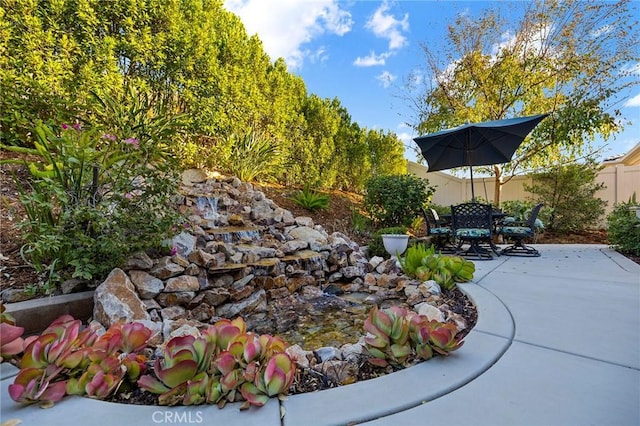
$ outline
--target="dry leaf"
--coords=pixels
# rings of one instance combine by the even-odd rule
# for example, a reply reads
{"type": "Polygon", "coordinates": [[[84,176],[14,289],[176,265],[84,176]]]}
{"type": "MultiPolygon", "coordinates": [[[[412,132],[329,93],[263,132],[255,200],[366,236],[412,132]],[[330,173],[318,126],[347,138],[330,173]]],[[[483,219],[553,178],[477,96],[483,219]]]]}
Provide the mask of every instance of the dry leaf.
{"type": "Polygon", "coordinates": [[[22,423],[23,422],[19,419],[10,419],[1,423],[0,426],[16,426],[22,423]]]}

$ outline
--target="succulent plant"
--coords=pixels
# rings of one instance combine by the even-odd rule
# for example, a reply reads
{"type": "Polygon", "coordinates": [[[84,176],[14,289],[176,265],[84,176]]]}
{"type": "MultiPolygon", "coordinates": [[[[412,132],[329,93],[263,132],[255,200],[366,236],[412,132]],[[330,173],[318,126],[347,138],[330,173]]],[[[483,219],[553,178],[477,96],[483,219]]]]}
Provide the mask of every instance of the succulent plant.
{"type": "Polygon", "coordinates": [[[428,247],[425,244],[419,243],[407,248],[404,256],[398,259],[405,274],[411,277],[415,278],[418,272],[417,270],[423,266],[422,260],[426,257],[434,254],[435,250],[433,245],[428,247]]]}
{"type": "Polygon", "coordinates": [[[411,346],[409,343],[409,322],[407,318],[407,311],[403,308],[395,306],[387,309],[379,310],[376,306],[372,309],[364,323],[364,327],[368,334],[365,337],[365,342],[369,353],[372,357],[369,361],[373,364],[378,366],[385,367],[389,364],[396,365],[403,365],[412,352],[411,346]]]}
{"type": "Polygon", "coordinates": [[[265,365],[264,371],[259,371],[255,379],[255,385],[257,389],[263,392],[270,397],[286,392],[293,382],[295,375],[295,365],[287,353],[278,353],[269,358],[265,365]]]}
{"type": "Polygon", "coordinates": [[[16,325],[16,322],[12,315],[9,314],[4,311],[6,311],[6,307],[4,305],[2,301],[0,301],[0,323],[5,323],[11,325],[16,325]]]}
{"type": "Polygon", "coordinates": [[[449,256],[447,268],[451,274],[452,277],[455,282],[467,282],[472,280],[475,270],[475,264],[471,261],[469,261],[460,256],[449,256]]]}
{"type": "Polygon", "coordinates": [[[52,364],[59,367],[74,368],[84,357],[85,351],[82,349],[92,345],[98,336],[90,329],[85,329],[81,331],[81,320],[74,320],[70,315],[63,315],[56,320],[38,337],[30,342],[25,349],[24,354],[20,362],[20,368],[46,368],[52,364]]]}
{"type": "Polygon", "coordinates": [[[252,405],[262,406],[270,397],[286,392],[291,385],[295,374],[295,364],[285,352],[286,346],[285,342],[278,337],[267,335],[258,336],[252,333],[242,333],[235,336],[228,344],[228,350],[220,353],[217,357],[215,363],[216,367],[221,374],[220,383],[222,391],[227,393],[226,400],[231,401],[236,397],[235,391],[239,390],[242,397],[246,402],[242,408],[252,405]]]}
{"type": "Polygon", "coordinates": [[[187,386],[187,382],[194,379],[199,373],[206,373],[210,366],[211,357],[214,352],[216,343],[216,331],[210,328],[198,337],[190,335],[174,337],[167,341],[164,347],[162,358],[156,358],[154,365],[155,377],[151,375],[142,375],[137,383],[140,387],[151,392],[160,394],[159,401],[161,405],[174,405],[183,400],[187,386]]]}
{"type": "Polygon", "coordinates": [[[96,334],[90,329],[81,330],[81,322],[68,315],[64,315],[55,320],[39,337],[27,339],[23,355],[19,363],[21,370],[16,377],[13,384],[8,387],[11,398],[18,402],[24,403],[43,402],[56,402],[65,396],[68,376],[67,372],[75,370],[86,358],[90,345],[96,340],[96,334]]]}
{"type": "Polygon", "coordinates": [[[101,336],[89,328],[81,329],[81,323],[66,314],[56,320],[39,336],[29,339],[24,346],[17,343],[23,329],[12,324],[2,323],[2,354],[8,356],[19,352],[26,346],[24,355],[20,361],[21,370],[9,390],[11,398],[22,403],[44,402],[51,403],[58,401],[67,394],[84,395],[98,399],[104,399],[135,382],[144,390],[158,394],[160,405],[191,405],[205,403],[223,405],[228,402],[245,400],[241,408],[264,405],[269,397],[285,393],[291,385],[295,374],[295,364],[285,352],[287,345],[281,338],[268,335],[258,335],[246,331],[246,323],[240,318],[219,321],[196,336],[179,336],[169,339],[163,347],[161,356],[155,360],[153,374],[145,374],[147,358],[140,352],[146,347],[152,331],[140,323],[114,324],[101,336]]]}
{"type": "Polygon", "coordinates": [[[63,368],[50,365],[47,369],[37,368],[25,368],[20,371],[14,380],[13,384],[9,385],[8,390],[10,396],[14,401],[25,404],[29,404],[37,402],[50,403],[59,401],[66,395],[66,381],[54,381],[63,368]]]}
{"type": "Polygon", "coordinates": [[[427,360],[431,358],[434,352],[445,355],[461,346],[463,342],[456,340],[457,327],[451,323],[441,323],[434,320],[430,321],[424,316],[397,306],[381,310],[375,307],[371,310],[364,326],[367,333],[365,337],[365,346],[370,356],[368,361],[372,364],[383,368],[390,364],[397,367],[403,367],[413,363],[416,359],[427,360]]]}
{"type": "Polygon", "coordinates": [[[462,346],[464,342],[456,340],[457,328],[454,324],[448,323],[444,324],[434,320],[429,322],[430,332],[430,342],[433,350],[442,355],[448,355],[449,352],[456,350],[462,346]]]}
{"type": "Polygon", "coordinates": [[[409,335],[417,358],[424,360],[430,359],[433,355],[433,351],[430,342],[430,327],[426,317],[418,314],[414,312],[410,312],[409,319],[409,335]]]}
{"type": "Polygon", "coordinates": [[[126,372],[118,358],[113,356],[109,356],[98,362],[91,363],[79,378],[70,378],[66,384],[66,392],[71,395],[86,395],[93,398],[100,399],[104,399],[111,395],[121,383],[126,372]]]}
{"type": "Polygon", "coordinates": [[[242,318],[240,317],[233,320],[223,319],[215,323],[214,326],[218,336],[217,341],[217,345],[220,350],[227,350],[230,343],[235,337],[246,332],[246,324],[242,318]]]}
{"type": "Polygon", "coordinates": [[[428,248],[421,244],[416,244],[415,246],[408,248],[404,257],[399,260],[405,274],[412,278],[418,279],[422,281],[433,280],[443,288],[449,290],[454,288],[456,283],[467,282],[473,279],[473,275],[475,271],[475,264],[467,260],[460,256],[448,256],[437,253],[432,245],[428,248]]]}
{"type": "Polygon", "coordinates": [[[12,358],[24,351],[23,350],[25,345],[25,340],[21,337],[24,332],[24,328],[6,323],[1,321],[0,326],[0,362],[2,362],[6,359],[12,358]]]}
{"type": "Polygon", "coordinates": [[[128,354],[137,352],[146,347],[148,341],[152,334],[151,330],[141,323],[136,322],[132,323],[115,323],[101,336],[97,340],[93,346],[94,350],[100,350],[104,351],[108,354],[112,354],[119,352],[128,354]]]}

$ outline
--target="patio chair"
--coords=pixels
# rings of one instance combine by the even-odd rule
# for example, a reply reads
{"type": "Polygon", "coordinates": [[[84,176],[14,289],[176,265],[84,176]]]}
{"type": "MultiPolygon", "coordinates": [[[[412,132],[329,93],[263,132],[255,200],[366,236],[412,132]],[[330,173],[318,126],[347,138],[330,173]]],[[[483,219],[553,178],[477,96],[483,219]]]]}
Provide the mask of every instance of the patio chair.
{"type": "Polygon", "coordinates": [[[538,214],[544,203],[540,203],[533,208],[527,221],[523,222],[513,222],[504,224],[499,232],[506,239],[514,241],[514,244],[507,246],[500,251],[501,255],[516,256],[532,256],[536,257],[540,256],[539,251],[532,247],[524,244],[524,238],[532,238],[535,244],[536,233],[536,229],[535,225],[538,214]]]}
{"type": "Polygon", "coordinates": [[[426,209],[422,207],[422,213],[425,220],[427,231],[427,236],[431,237],[434,245],[436,249],[443,253],[454,253],[456,250],[453,244],[452,233],[451,227],[447,226],[442,223],[436,210],[432,208],[426,209]]]}
{"type": "Polygon", "coordinates": [[[493,243],[492,238],[494,226],[492,215],[492,207],[490,204],[472,203],[465,203],[451,206],[452,214],[452,226],[453,234],[458,242],[457,247],[457,252],[463,256],[471,256],[476,257],[480,260],[488,260],[493,258],[491,251],[499,256],[497,248],[493,243]],[[467,241],[470,246],[466,251],[462,251],[462,245],[467,241]],[[490,251],[480,245],[482,243],[487,243],[492,250],[490,251]]]}

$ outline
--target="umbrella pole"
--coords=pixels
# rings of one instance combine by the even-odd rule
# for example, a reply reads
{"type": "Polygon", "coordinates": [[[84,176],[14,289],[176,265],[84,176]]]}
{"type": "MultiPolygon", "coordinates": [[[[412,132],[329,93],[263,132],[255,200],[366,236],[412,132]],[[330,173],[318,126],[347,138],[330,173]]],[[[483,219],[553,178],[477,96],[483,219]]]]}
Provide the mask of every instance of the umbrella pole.
{"type": "Polygon", "coordinates": [[[473,172],[473,167],[469,165],[470,169],[471,188],[472,192],[472,202],[474,203],[476,202],[475,197],[474,187],[473,172]]]}
{"type": "MultiPolygon", "coordinates": [[[[466,138],[465,151],[467,158],[467,163],[469,164],[470,170],[471,187],[472,193],[472,202],[474,203],[476,202],[475,197],[473,177],[473,166],[471,160],[471,154],[470,133],[468,129],[466,133],[466,138]]],[[[468,125],[468,120],[467,123],[468,125]]]]}

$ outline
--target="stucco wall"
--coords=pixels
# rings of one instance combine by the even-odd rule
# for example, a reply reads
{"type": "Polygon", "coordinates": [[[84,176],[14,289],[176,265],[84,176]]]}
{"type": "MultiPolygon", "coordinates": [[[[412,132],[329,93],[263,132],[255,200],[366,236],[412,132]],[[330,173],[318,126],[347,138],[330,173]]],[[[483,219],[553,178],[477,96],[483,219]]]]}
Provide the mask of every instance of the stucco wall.
{"type": "MultiPolygon", "coordinates": [[[[640,165],[631,165],[618,164],[607,166],[597,174],[596,182],[603,182],[606,188],[596,193],[597,197],[607,201],[606,215],[612,210],[615,203],[627,201],[635,191],[637,198],[640,202],[640,165]]],[[[471,187],[470,180],[466,178],[460,178],[441,172],[435,172],[427,173],[427,168],[414,162],[408,161],[408,172],[424,178],[428,179],[431,185],[437,186],[433,199],[434,204],[445,205],[455,204],[471,199],[471,187]]],[[[502,186],[501,201],[514,200],[524,200],[530,198],[530,194],[524,190],[524,183],[531,185],[531,178],[527,176],[517,176],[502,186]]],[[[494,179],[490,177],[474,178],[474,185],[476,197],[481,197],[492,202],[494,198],[494,179]]]]}

